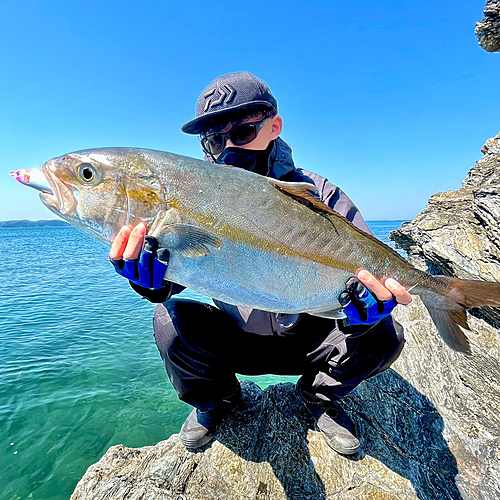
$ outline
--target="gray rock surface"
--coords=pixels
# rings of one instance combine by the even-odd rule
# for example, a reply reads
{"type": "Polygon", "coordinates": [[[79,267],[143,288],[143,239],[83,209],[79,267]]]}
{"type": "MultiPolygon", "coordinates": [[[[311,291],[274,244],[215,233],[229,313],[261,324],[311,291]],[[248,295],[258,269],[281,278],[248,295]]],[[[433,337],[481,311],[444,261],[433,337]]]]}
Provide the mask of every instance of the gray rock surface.
{"type": "Polygon", "coordinates": [[[476,23],[475,30],[476,37],[478,38],[480,46],[485,50],[489,52],[496,52],[500,51],[500,0],[487,0],[484,9],[483,19],[480,22],[476,23]]]}
{"type": "MultiPolygon", "coordinates": [[[[154,446],[132,449],[120,445],[110,448],[100,461],[89,468],[72,495],[72,500],[102,499],[229,500],[308,500],[498,500],[500,496],[500,342],[497,311],[478,311],[467,319],[473,331],[469,335],[473,356],[466,356],[450,350],[444,345],[420,300],[416,298],[408,307],[397,307],[393,315],[404,325],[407,342],[402,354],[391,369],[363,383],[341,403],[356,424],[362,447],[358,454],[350,458],[338,455],[327,447],[291,383],[279,384],[262,390],[250,381],[243,382],[243,403],[229,413],[212,444],[196,453],[185,450],[176,434],[154,446]]],[[[425,269],[459,277],[500,281],[498,220],[500,213],[500,134],[483,146],[484,156],[469,173],[460,190],[434,195],[422,213],[392,236],[400,246],[408,250],[413,263],[425,269]]]]}
{"type": "Polygon", "coordinates": [[[200,452],[192,453],[183,448],[177,434],[154,446],[135,449],[119,446],[111,447],[98,463],[90,467],[76,488],[71,500],[93,499],[210,500],[214,499],[331,500],[408,500],[481,499],[496,500],[500,498],[498,448],[498,429],[500,424],[498,410],[498,365],[493,350],[498,354],[498,343],[491,347],[491,370],[487,375],[478,373],[473,357],[464,357],[438,344],[437,335],[429,318],[422,318],[423,306],[416,304],[404,310],[403,320],[418,325],[414,331],[410,329],[407,348],[392,369],[364,383],[344,401],[343,405],[355,422],[362,445],[362,451],[352,458],[340,456],[327,447],[291,383],[279,384],[263,391],[250,381],[243,382],[243,404],[229,414],[214,442],[200,452]]]}
{"type": "MultiPolygon", "coordinates": [[[[483,156],[469,172],[460,189],[436,194],[430,198],[427,206],[413,221],[403,224],[401,228],[392,232],[390,239],[394,240],[397,247],[407,251],[412,264],[434,274],[443,274],[465,279],[475,279],[500,282],[500,133],[494,138],[488,139],[482,149],[483,156]]],[[[500,311],[485,307],[481,312],[496,325],[500,325],[500,311]]]]}

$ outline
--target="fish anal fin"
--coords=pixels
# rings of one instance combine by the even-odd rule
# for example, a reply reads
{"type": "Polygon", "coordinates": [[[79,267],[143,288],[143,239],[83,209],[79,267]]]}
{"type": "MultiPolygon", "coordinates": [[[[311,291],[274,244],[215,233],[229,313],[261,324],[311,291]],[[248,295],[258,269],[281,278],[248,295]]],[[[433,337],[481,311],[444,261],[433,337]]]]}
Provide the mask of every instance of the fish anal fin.
{"type": "Polygon", "coordinates": [[[187,224],[173,224],[165,227],[163,231],[157,236],[160,248],[158,255],[165,249],[169,252],[175,252],[187,257],[199,257],[207,255],[211,252],[210,247],[218,249],[222,248],[223,244],[221,240],[214,234],[198,226],[187,224]]]}
{"type": "Polygon", "coordinates": [[[324,309],[320,310],[306,311],[308,314],[319,317],[323,318],[332,319],[341,319],[346,318],[346,315],[343,309],[337,309],[339,308],[335,309],[324,309]]]}

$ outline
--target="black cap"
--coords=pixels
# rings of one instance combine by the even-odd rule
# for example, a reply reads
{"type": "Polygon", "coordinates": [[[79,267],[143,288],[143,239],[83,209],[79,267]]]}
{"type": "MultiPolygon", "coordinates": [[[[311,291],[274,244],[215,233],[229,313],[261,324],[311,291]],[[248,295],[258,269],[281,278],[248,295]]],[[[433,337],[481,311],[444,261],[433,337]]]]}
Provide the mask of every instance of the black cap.
{"type": "Polygon", "coordinates": [[[216,116],[241,110],[259,107],[271,109],[277,111],[277,101],[266,83],[245,70],[244,72],[233,73],[221,76],[216,79],[203,91],[198,99],[196,109],[196,118],[188,122],[181,127],[182,131],[189,134],[198,134],[204,131],[204,122],[216,116]]]}

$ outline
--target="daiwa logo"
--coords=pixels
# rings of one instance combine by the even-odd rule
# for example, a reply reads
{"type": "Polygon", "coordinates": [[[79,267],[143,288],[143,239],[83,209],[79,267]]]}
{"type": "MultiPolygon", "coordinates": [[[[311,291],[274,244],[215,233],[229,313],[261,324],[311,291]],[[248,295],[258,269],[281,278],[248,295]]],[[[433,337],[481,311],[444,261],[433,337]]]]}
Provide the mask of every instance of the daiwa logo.
{"type": "Polygon", "coordinates": [[[204,111],[205,112],[211,108],[223,104],[224,102],[227,104],[231,102],[234,98],[236,94],[236,90],[229,84],[225,84],[221,87],[216,87],[211,90],[203,95],[206,100],[204,111]],[[216,90],[218,93],[218,97],[216,98],[215,94],[216,90]]]}

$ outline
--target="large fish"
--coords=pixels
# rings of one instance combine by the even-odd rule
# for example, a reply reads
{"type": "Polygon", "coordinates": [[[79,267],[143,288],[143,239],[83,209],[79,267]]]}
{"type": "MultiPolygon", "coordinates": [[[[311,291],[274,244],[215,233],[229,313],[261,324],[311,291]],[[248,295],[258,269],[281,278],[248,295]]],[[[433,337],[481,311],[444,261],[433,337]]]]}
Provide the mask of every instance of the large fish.
{"type": "Polygon", "coordinates": [[[159,259],[167,255],[161,249],[168,249],[169,261],[165,279],[227,303],[274,312],[293,313],[304,312],[324,317],[343,317],[338,298],[349,278],[363,267],[380,279],[387,277],[396,278],[409,292],[420,296],[446,344],[454,350],[470,353],[469,342],[460,327],[469,329],[465,309],[478,306],[500,306],[500,284],[433,276],[413,267],[396,252],[372,236],[360,230],[320,201],[313,184],[283,182],[245,171],[159,151],[129,148],[108,148],[80,151],[49,160],[43,167],[44,183],[39,170],[32,175],[43,203],[52,211],[78,228],[107,244],[111,243],[122,226],[146,222],[148,233],[159,240],[159,259]]]}

